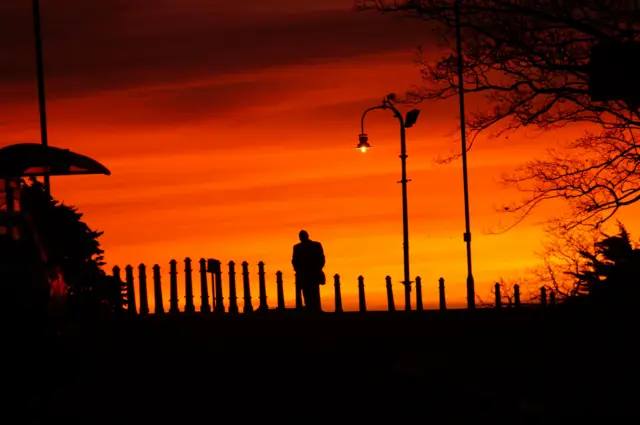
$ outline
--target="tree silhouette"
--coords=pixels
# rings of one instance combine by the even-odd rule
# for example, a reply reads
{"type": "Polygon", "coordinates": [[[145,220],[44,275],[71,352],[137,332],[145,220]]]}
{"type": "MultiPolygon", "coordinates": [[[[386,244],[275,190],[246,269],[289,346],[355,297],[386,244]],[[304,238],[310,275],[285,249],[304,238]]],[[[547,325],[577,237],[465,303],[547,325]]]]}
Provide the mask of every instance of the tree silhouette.
{"type": "Polygon", "coordinates": [[[606,235],[601,241],[597,242],[595,252],[583,252],[579,253],[588,261],[586,265],[576,273],[571,273],[577,281],[580,292],[598,299],[621,301],[632,298],[635,303],[635,296],[638,292],[640,273],[640,249],[632,244],[629,233],[620,222],[618,234],[610,236],[606,235]]]}
{"type": "Polygon", "coordinates": [[[23,210],[29,213],[33,226],[44,249],[49,267],[59,267],[66,283],[70,307],[75,310],[90,311],[105,308],[113,311],[121,309],[121,283],[106,274],[101,268],[104,264],[103,253],[98,239],[103,233],[92,229],[82,220],[83,216],[75,207],[66,205],[54,199],[46,192],[43,184],[32,178],[29,183],[23,182],[21,189],[21,201],[23,210]]]}
{"type": "Polygon", "coordinates": [[[563,239],[557,239],[555,243],[547,246],[544,269],[539,274],[555,292],[566,298],[574,298],[586,296],[598,302],[622,305],[628,302],[634,302],[640,290],[640,249],[632,241],[628,232],[622,223],[618,222],[618,232],[612,235],[599,231],[588,234],[571,235],[565,234],[563,239]]]}
{"type": "MultiPolygon", "coordinates": [[[[638,105],[632,101],[593,101],[589,95],[591,48],[600,43],[620,43],[640,40],[640,2],[627,0],[595,0],[573,1],[538,0],[356,0],[356,9],[400,13],[429,22],[440,37],[441,45],[455,52],[455,2],[459,8],[464,67],[465,92],[482,103],[481,109],[467,116],[471,145],[479,134],[491,128],[490,136],[499,137],[531,125],[543,131],[578,123],[591,129],[561,150],[550,150],[546,158],[529,162],[504,180],[528,194],[524,201],[505,206],[504,210],[515,214],[515,225],[530,214],[535,207],[548,200],[568,201],[572,212],[553,223],[566,230],[584,226],[598,226],[613,216],[619,208],[632,204],[640,199],[640,173],[637,169],[639,147],[636,138],[640,123],[638,105]]],[[[424,85],[409,93],[409,101],[440,100],[455,96],[458,90],[456,57],[450,54],[430,63],[421,54],[419,59],[424,85]]]]}

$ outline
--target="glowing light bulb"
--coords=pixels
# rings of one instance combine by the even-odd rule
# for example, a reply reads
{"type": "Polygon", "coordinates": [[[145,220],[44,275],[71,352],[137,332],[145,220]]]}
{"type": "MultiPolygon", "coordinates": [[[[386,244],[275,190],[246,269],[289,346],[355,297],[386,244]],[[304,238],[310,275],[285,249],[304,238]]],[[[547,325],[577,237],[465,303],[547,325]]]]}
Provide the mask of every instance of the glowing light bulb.
{"type": "Polygon", "coordinates": [[[360,146],[360,150],[363,154],[364,153],[367,151],[367,147],[363,146],[361,148],[360,146]]]}

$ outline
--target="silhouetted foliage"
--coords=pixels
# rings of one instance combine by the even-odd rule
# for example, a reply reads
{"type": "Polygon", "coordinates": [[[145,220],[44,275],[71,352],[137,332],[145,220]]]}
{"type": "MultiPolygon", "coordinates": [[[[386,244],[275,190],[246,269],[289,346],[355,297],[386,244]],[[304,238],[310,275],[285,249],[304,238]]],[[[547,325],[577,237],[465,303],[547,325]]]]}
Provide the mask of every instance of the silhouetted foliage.
{"type": "MultiPolygon", "coordinates": [[[[504,180],[528,194],[523,202],[505,206],[505,210],[515,214],[517,224],[542,202],[557,199],[566,201],[572,206],[572,213],[554,222],[560,228],[569,229],[579,226],[597,226],[611,218],[620,207],[632,204],[640,199],[640,174],[637,170],[638,160],[636,134],[640,127],[638,106],[626,101],[595,102],[588,95],[590,51],[599,42],[640,41],[640,2],[627,0],[596,0],[574,1],[540,0],[456,0],[459,5],[463,55],[465,91],[472,97],[479,97],[480,109],[466,118],[472,141],[483,131],[492,128],[494,138],[530,125],[544,131],[575,123],[588,124],[591,130],[561,151],[549,150],[547,158],[529,162],[504,180]]],[[[442,40],[441,46],[455,52],[455,0],[356,0],[356,9],[398,13],[428,21],[442,40]]],[[[424,85],[408,94],[411,101],[451,99],[458,91],[456,55],[448,54],[433,63],[419,55],[424,85]]]]}
{"type": "Polygon", "coordinates": [[[104,265],[103,254],[98,238],[104,233],[93,230],[82,220],[83,216],[75,207],[66,205],[54,199],[46,193],[44,185],[32,178],[29,183],[23,182],[21,196],[22,208],[29,213],[46,254],[48,267],[60,267],[67,286],[70,307],[77,310],[90,311],[103,307],[112,310],[120,310],[121,291],[120,284],[112,276],[107,276],[101,267],[104,265]]]}
{"type": "Polygon", "coordinates": [[[605,302],[621,306],[629,302],[634,302],[640,291],[640,249],[637,244],[633,243],[628,232],[622,223],[618,223],[618,233],[610,235],[598,230],[576,234],[563,234],[545,245],[544,267],[536,273],[548,287],[566,299],[586,296],[598,302],[605,302]]]}
{"type": "Polygon", "coordinates": [[[599,298],[614,299],[616,302],[635,297],[638,292],[640,273],[640,249],[631,242],[629,234],[622,224],[619,224],[618,234],[610,236],[603,234],[604,238],[596,243],[595,252],[579,252],[587,260],[587,264],[578,272],[572,274],[578,284],[579,292],[599,298]]]}

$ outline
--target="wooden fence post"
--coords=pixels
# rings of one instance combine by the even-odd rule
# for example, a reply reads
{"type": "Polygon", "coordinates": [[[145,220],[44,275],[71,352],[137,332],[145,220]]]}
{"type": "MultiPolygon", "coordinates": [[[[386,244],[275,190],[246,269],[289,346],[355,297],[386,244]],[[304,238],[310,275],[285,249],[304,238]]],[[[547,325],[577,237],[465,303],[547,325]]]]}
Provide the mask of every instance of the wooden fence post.
{"type": "Polygon", "coordinates": [[[209,301],[208,286],[207,261],[203,257],[199,261],[200,284],[201,288],[201,303],[200,312],[211,312],[211,306],[209,301]]]}
{"type": "Polygon", "coordinates": [[[258,311],[268,311],[269,309],[267,301],[266,286],[265,263],[261,261],[258,264],[259,289],[259,304],[258,311]]]}
{"type": "Polygon", "coordinates": [[[169,313],[180,313],[179,306],[178,290],[177,273],[177,262],[174,258],[170,262],[170,306],[169,313]]]}
{"type": "Polygon", "coordinates": [[[140,264],[138,268],[139,276],[138,280],[139,280],[140,305],[140,314],[145,315],[149,314],[148,299],[147,288],[147,284],[146,267],[144,264],[140,264]]]}
{"type": "Polygon", "coordinates": [[[220,314],[225,312],[224,300],[223,295],[222,272],[221,261],[213,259],[208,259],[207,264],[209,271],[212,275],[212,297],[215,297],[214,312],[220,314]]]}
{"type": "Polygon", "coordinates": [[[334,277],[334,285],[335,307],[335,312],[338,313],[344,312],[343,311],[341,293],[341,289],[340,278],[339,274],[335,274],[334,277]]]}
{"type": "Polygon", "coordinates": [[[241,265],[242,269],[243,285],[243,298],[244,302],[243,307],[243,313],[249,313],[253,312],[253,307],[251,301],[251,292],[249,276],[248,262],[244,261],[241,265]]]}
{"type": "Polygon", "coordinates": [[[501,308],[501,300],[502,302],[501,293],[501,288],[499,283],[495,283],[494,287],[495,301],[495,308],[501,308]]]}
{"type": "Polygon", "coordinates": [[[423,305],[422,290],[421,277],[417,276],[415,282],[416,280],[416,311],[423,311],[423,305]]]}
{"type": "Polygon", "coordinates": [[[440,310],[445,310],[447,309],[446,302],[445,285],[445,281],[443,277],[439,278],[439,306],[440,310]]]}
{"type": "Polygon", "coordinates": [[[364,277],[359,275],[358,279],[359,301],[359,311],[361,312],[365,312],[367,311],[364,285],[364,277]]]}
{"type": "Polygon", "coordinates": [[[228,264],[229,270],[229,307],[228,312],[234,314],[239,312],[237,302],[236,289],[236,285],[235,274],[236,276],[235,267],[235,262],[231,260],[228,264]]]}
{"type": "Polygon", "coordinates": [[[286,307],[285,306],[284,294],[283,281],[283,275],[281,271],[277,271],[276,274],[277,296],[277,310],[284,311],[286,307]]]}
{"type": "Polygon", "coordinates": [[[154,310],[156,314],[163,314],[164,312],[163,302],[161,280],[160,267],[157,263],[153,267],[154,294],[155,306],[154,310]]]}
{"type": "Polygon", "coordinates": [[[386,276],[385,279],[386,283],[386,287],[388,304],[388,311],[392,312],[395,311],[395,307],[393,290],[392,285],[392,280],[390,276],[386,276]]]}
{"type": "Polygon", "coordinates": [[[193,291],[192,268],[192,260],[188,257],[184,259],[185,267],[185,313],[191,313],[195,312],[195,308],[193,300],[193,291]]]}

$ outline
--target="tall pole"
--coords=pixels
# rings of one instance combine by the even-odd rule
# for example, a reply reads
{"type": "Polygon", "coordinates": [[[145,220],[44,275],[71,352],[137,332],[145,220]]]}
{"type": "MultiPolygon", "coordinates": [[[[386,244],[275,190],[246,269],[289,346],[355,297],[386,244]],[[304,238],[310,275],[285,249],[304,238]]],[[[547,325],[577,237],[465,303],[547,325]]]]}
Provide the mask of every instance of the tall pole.
{"type": "Polygon", "coordinates": [[[457,63],[458,85],[460,117],[461,148],[463,175],[464,207],[465,209],[465,232],[463,237],[466,244],[467,270],[467,303],[469,309],[475,309],[475,297],[474,280],[472,270],[471,241],[470,223],[469,198],[467,160],[467,152],[466,133],[463,74],[463,63],[460,21],[459,0],[455,0],[454,6],[455,10],[457,63]]]}
{"type": "Polygon", "coordinates": [[[400,128],[400,148],[401,170],[401,180],[398,182],[402,184],[402,203],[403,225],[403,255],[404,277],[403,283],[405,292],[405,310],[411,311],[411,284],[409,258],[409,241],[408,218],[408,204],[407,183],[410,181],[407,177],[407,173],[406,160],[408,156],[406,152],[406,136],[404,119],[401,113],[391,102],[391,98],[388,97],[383,100],[382,105],[372,107],[364,111],[361,121],[361,126],[362,134],[364,134],[364,120],[367,113],[376,109],[390,109],[394,112],[394,116],[399,120],[400,128]]]}
{"type": "Polygon", "coordinates": [[[407,184],[409,180],[407,178],[406,161],[407,157],[406,150],[406,134],[402,115],[396,109],[392,107],[396,116],[400,122],[400,135],[401,151],[400,155],[401,161],[401,178],[402,192],[403,226],[403,252],[404,274],[404,279],[403,283],[405,291],[405,310],[411,310],[411,284],[409,264],[409,241],[408,218],[408,205],[407,184]]]}
{"type": "MultiPolygon", "coordinates": [[[[39,111],[40,119],[41,145],[46,148],[48,145],[47,124],[46,113],[45,92],[43,61],[40,23],[39,0],[33,0],[33,18],[35,45],[37,72],[38,86],[39,111]]],[[[50,192],[50,178],[48,174],[44,174],[44,185],[48,195],[50,192]]]]}

